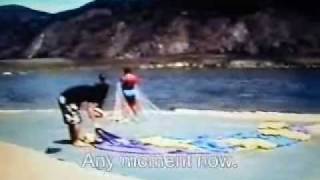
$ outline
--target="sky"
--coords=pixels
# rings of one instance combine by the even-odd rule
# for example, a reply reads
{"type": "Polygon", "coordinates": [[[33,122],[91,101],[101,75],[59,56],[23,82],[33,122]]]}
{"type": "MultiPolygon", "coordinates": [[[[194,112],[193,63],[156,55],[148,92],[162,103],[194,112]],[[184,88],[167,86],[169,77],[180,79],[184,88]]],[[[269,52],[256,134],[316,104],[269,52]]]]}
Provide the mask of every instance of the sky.
{"type": "Polygon", "coordinates": [[[73,9],[81,6],[93,0],[0,0],[0,6],[4,5],[8,5],[15,4],[24,6],[37,10],[39,10],[52,13],[60,12],[66,10],[73,9]]]}

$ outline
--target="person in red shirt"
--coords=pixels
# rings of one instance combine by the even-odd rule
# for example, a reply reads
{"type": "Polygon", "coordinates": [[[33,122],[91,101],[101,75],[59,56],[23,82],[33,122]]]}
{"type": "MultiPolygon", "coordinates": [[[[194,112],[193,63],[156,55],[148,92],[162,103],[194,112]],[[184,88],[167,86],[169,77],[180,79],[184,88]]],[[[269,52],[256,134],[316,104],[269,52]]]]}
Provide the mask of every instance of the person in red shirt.
{"type": "Polygon", "coordinates": [[[123,70],[123,74],[120,80],[121,84],[122,94],[123,92],[124,97],[130,108],[134,114],[137,114],[138,109],[137,102],[137,92],[136,88],[140,81],[139,77],[137,75],[133,74],[131,68],[124,68],[123,70]]]}

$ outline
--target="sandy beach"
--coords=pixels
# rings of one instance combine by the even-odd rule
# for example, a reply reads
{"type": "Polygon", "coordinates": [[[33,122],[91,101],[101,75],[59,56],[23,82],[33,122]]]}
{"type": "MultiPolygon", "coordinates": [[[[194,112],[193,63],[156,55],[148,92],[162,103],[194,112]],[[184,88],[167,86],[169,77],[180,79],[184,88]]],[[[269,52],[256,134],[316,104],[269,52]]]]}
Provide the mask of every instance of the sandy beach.
{"type": "Polygon", "coordinates": [[[57,160],[39,152],[29,149],[21,147],[16,145],[0,142],[0,165],[1,179],[6,180],[28,179],[37,180],[65,179],[90,180],[94,179],[97,180],[133,180],[134,178],[125,177],[108,173],[96,172],[92,170],[85,170],[81,168],[77,165],[69,162],[65,162],[57,160]]]}
{"type": "MultiPolygon", "coordinates": [[[[217,179],[224,177],[227,179],[234,179],[236,178],[245,180],[256,179],[266,180],[271,178],[275,180],[282,180],[288,177],[291,179],[307,179],[314,180],[319,179],[319,173],[318,169],[319,165],[318,156],[320,148],[319,143],[319,138],[313,136],[310,141],[302,142],[290,147],[279,148],[277,150],[265,152],[256,151],[230,154],[239,165],[238,169],[217,169],[197,168],[185,169],[127,168],[122,166],[118,158],[128,154],[120,154],[94,149],[82,149],[76,148],[66,143],[67,133],[65,126],[61,120],[61,115],[57,110],[37,111],[16,111],[0,112],[0,141],[9,143],[11,144],[0,143],[0,170],[2,179],[32,179],[36,180],[57,179],[132,179],[131,177],[160,180],[167,179],[179,179],[183,176],[190,180],[199,179],[206,179],[210,177],[217,179]],[[82,168],[81,166],[83,159],[88,152],[95,156],[108,156],[112,157],[113,166],[112,171],[108,172],[104,170],[100,171],[90,168],[82,168]],[[58,151],[49,153],[47,149],[55,149],[58,151]],[[271,175],[274,172],[278,172],[271,175]]],[[[193,137],[206,133],[213,136],[227,133],[247,132],[255,129],[261,120],[253,121],[253,116],[259,117],[259,115],[249,115],[238,113],[226,113],[231,117],[223,117],[216,113],[192,113],[168,112],[168,111],[158,116],[162,121],[144,120],[133,123],[112,123],[104,126],[107,130],[120,136],[136,138],[153,136],[159,134],[163,136],[181,136],[186,135],[193,137]],[[247,116],[249,120],[245,120],[244,116],[247,116]],[[176,113],[176,117],[171,115],[176,113]]],[[[294,121],[300,119],[302,123],[312,123],[317,120],[316,116],[312,116],[315,121],[308,120],[303,122],[303,115],[295,115],[294,121]]],[[[285,117],[289,115],[281,114],[280,117],[285,117]]],[[[317,130],[319,127],[311,126],[317,130]]]]}

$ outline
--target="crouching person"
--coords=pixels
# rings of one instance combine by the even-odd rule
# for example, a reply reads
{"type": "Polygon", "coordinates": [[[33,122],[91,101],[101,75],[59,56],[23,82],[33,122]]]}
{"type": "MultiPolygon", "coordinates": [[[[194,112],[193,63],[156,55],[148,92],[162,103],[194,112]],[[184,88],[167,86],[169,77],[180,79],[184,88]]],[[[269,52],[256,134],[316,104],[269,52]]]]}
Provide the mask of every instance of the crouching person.
{"type": "Polygon", "coordinates": [[[86,111],[88,114],[90,119],[94,121],[92,114],[92,109],[101,108],[102,109],[104,101],[107,95],[109,89],[109,85],[105,81],[105,77],[99,74],[99,82],[94,85],[81,85],[70,88],[61,93],[58,99],[58,103],[63,117],[64,122],[68,127],[69,134],[70,138],[72,144],[76,146],[87,146],[87,143],[82,141],[81,132],[82,134],[81,124],[83,121],[80,111],[86,111]]]}

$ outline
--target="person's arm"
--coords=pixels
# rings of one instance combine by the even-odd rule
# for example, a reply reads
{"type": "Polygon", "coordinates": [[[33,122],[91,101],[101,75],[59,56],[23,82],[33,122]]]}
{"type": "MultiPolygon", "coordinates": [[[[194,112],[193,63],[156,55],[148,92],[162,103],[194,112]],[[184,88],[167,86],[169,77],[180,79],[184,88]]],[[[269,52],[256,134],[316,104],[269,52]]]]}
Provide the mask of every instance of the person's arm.
{"type": "Polygon", "coordinates": [[[98,90],[97,94],[99,94],[99,96],[97,100],[98,108],[102,109],[104,105],[105,101],[105,100],[107,97],[109,90],[109,84],[105,83],[107,84],[104,84],[100,85],[100,89],[99,87],[98,90]]]}
{"type": "Polygon", "coordinates": [[[142,81],[140,77],[136,76],[135,77],[135,84],[139,86],[140,85],[142,81]]]}
{"type": "Polygon", "coordinates": [[[124,81],[125,76],[121,76],[119,80],[121,83],[124,81]]]}

